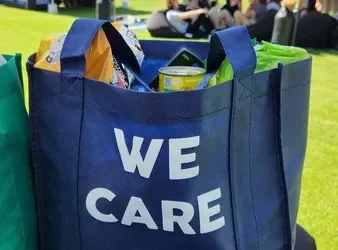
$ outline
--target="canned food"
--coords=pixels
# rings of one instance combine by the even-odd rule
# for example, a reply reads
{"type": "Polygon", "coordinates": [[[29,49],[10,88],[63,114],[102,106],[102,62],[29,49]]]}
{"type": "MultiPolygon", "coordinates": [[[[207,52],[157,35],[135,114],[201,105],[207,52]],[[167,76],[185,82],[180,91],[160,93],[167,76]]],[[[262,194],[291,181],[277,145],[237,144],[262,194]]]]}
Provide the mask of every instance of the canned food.
{"type": "Polygon", "coordinates": [[[198,85],[204,76],[206,71],[202,68],[193,67],[179,66],[173,66],[171,67],[167,67],[159,69],[159,91],[163,92],[176,91],[189,90],[196,89],[198,85]]]}

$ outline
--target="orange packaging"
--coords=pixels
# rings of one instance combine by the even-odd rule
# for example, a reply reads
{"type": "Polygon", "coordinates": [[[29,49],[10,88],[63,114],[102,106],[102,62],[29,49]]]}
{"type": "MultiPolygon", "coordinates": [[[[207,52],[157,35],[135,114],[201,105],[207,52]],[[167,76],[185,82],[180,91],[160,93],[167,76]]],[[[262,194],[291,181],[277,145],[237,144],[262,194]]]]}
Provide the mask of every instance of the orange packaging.
{"type": "MultiPolygon", "coordinates": [[[[96,80],[101,81],[107,83],[111,83],[113,76],[113,70],[114,66],[112,52],[108,41],[103,30],[101,28],[96,35],[91,45],[85,55],[86,59],[86,67],[84,76],[87,78],[96,80]]],[[[35,67],[41,69],[48,70],[56,72],[60,72],[60,58],[62,47],[64,43],[65,38],[67,34],[57,34],[55,35],[47,36],[41,40],[39,49],[37,53],[35,67]]]]}

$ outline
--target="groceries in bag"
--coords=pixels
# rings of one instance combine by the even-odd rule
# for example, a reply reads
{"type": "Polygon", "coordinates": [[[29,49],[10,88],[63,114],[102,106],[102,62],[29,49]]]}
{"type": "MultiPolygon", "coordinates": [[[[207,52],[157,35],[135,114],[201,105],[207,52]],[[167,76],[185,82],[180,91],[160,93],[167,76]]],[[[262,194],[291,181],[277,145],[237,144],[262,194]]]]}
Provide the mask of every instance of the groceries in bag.
{"type": "MultiPolygon", "coordinates": [[[[263,41],[261,44],[258,44],[255,39],[252,41],[256,54],[257,59],[257,63],[255,71],[256,73],[273,69],[277,68],[279,63],[285,65],[296,62],[302,60],[308,59],[310,56],[308,52],[304,49],[296,47],[292,47],[279,45],[263,41]]],[[[167,91],[190,90],[195,89],[198,85],[199,81],[194,84],[190,83],[191,84],[184,84],[188,86],[187,88],[181,87],[183,85],[182,80],[170,79],[170,82],[168,76],[163,76],[163,72],[159,72],[161,77],[159,83],[159,91],[167,91]]],[[[210,80],[207,86],[210,87],[233,79],[234,73],[229,60],[226,58],[216,73],[215,77],[210,80]]],[[[175,56],[170,62],[176,62],[176,64],[182,63],[182,60],[178,60],[175,56]]],[[[205,73],[204,71],[203,77],[205,73]]]]}
{"type": "MultiPolygon", "coordinates": [[[[191,51],[185,48],[183,48],[176,53],[169,62],[166,67],[160,68],[159,73],[151,83],[150,86],[153,90],[163,92],[190,90],[196,89],[199,84],[201,80],[205,75],[204,64],[206,63],[191,51]]],[[[216,77],[212,77],[211,81],[215,81],[216,77]]]]}
{"type": "Polygon", "coordinates": [[[182,66],[193,67],[204,68],[204,62],[196,55],[191,51],[185,48],[183,48],[175,55],[169,63],[168,66],[182,66]]]}
{"type": "MultiPolygon", "coordinates": [[[[204,68],[204,64],[203,60],[202,60],[192,52],[189,50],[185,48],[183,48],[178,51],[171,59],[166,65],[166,67],[178,66],[195,67],[204,68]]],[[[159,76],[160,72],[158,72],[159,74],[151,81],[150,86],[153,90],[158,91],[159,89],[159,76]]]]}
{"type": "Polygon", "coordinates": [[[118,61],[115,56],[112,56],[113,64],[112,76],[112,80],[109,82],[112,84],[116,84],[116,82],[118,86],[126,89],[130,87],[127,72],[123,64],[118,61]]]}
{"type": "MultiPolygon", "coordinates": [[[[290,64],[295,62],[307,59],[310,57],[309,53],[304,49],[296,47],[292,47],[279,45],[263,41],[262,44],[257,44],[254,46],[256,54],[257,60],[257,65],[255,70],[255,74],[256,73],[273,69],[278,67],[279,62],[284,65],[290,64]]],[[[220,84],[233,79],[234,73],[232,68],[228,59],[226,59],[222,64],[216,74],[216,84],[220,84]]],[[[209,82],[209,86],[213,86],[215,82],[209,82]]]]}
{"type": "MultiPolygon", "coordinates": [[[[117,29],[133,52],[140,66],[141,66],[145,56],[140,44],[139,40],[137,38],[136,34],[129,29],[124,25],[120,23],[112,23],[116,30],[117,29]]],[[[135,79],[132,73],[127,69],[125,69],[127,73],[128,81],[130,83],[132,83],[135,79]]]]}
{"type": "Polygon", "coordinates": [[[176,66],[170,66],[172,67],[167,67],[159,69],[159,91],[163,92],[174,91],[191,90],[195,89],[203,78],[205,74],[205,69],[196,67],[176,66]]]}
{"type": "MultiPolygon", "coordinates": [[[[96,35],[91,45],[86,53],[86,68],[84,76],[87,78],[92,79],[98,80],[106,83],[110,83],[112,79],[113,73],[113,65],[112,54],[111,50],[110,45],[102,29],[100,29],[96,35]]],[[[36,57],[36,62],[34,66],[41,69],[57,72],[60,72],[60,58],[63,45],[67,34],[56,34],[45,37],[41,40],[40,45],[36,57]]]]}
{"type": "MultiPolygon", "coordinates": [[[[116,85],[123,88],[129,88],[130,83],[134,80],[130,73],[123,64],[118,61],[113,55],[112,50],[103,30],[101,28],[97,33],[91,45],[86,53],[86,64],[85,77],[88,78],[116,85]]],[[[60,58],[63,45],[67,34],[57,34],[42,38],[39,49],[37,53],[35,67],[56,72],[60,72],[60,58]]],[[[136,44],[135,39],[138,42],[136,35],[124,26],[126,28],[118,27],[117,29],[121,34],[131,48],[136,44]],[[130,37],[134,37],[134,41],[132,44],[130,37]]],[[[139,45],[138,50],[134,49],[133,50],[138,59],[139,64],[141,65],[144,57],[142,50],[139,45]]],[[[114,25],[114,27],[118,25],[114,25]]]]}

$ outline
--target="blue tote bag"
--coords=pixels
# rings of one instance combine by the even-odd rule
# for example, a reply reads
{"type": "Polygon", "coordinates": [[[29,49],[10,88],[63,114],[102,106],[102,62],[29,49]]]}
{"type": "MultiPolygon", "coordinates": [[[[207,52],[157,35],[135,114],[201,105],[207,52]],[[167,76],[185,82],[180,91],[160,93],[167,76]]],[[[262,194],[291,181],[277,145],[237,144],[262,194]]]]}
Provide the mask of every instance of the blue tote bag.
{"type": "Polygon", "coordinates": [[[103,21],[86,19],[79,19],[74,22],[66,38],[61,55],[61,74],[34,68],[34,54],[27,63],[30,87],[30,109],[33,157],[41,243],[42,250],[110,250],[114,249],[143,250],[293,250],[302,170],[306,147],[311,67],[311,60],[306,60],[268,71],[255,74],[256,56],[246,29],[239,27],[215,33],[209,43],[191,42],[143,41],[142,46],[147,58],[140,69],[131,50],[111,24],[103,21]],[[85,51],[100,27],[105,31],[115,57],[129,68],[143,87],[156,75],[156,71],[167,62],[182,47],[188,48],[202,58],[207,59],[207,74],[196,90],[166,93],[144,92],[123,89],[97,81],[84,78],[85,64],[85,51]],[[236,74],[233,80],[208,88],[203,88],[227,56],[236,74]]]}

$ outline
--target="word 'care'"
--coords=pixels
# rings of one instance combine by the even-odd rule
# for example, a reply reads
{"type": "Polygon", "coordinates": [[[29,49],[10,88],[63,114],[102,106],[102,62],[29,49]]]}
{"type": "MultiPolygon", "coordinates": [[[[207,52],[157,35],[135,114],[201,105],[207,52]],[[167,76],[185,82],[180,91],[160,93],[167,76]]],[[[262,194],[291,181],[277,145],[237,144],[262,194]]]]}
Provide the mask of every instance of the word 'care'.
{"type": "MultiPolygon", "coordinates": [[[[221,208],[219,204],[215,203],[221,196],[221,189],[218,188],[200,195],[196,197],[198,206],[194,207],[192,204],[183,201],[165,200],[158,201],[161,205],[162,225],[162,230],[169,232],[174,232],[176,228],[175,224],[179,226],[180,230],[185,234],[192,235],[196,234],[196,230],[189,224],[196,215],[199,219],[199,233],[202,234],[213,232],[225,226],[225,218],[221,214],[221,208]],[[210,203],[214,204],[212,207],[210,203]]],[[[115,137],[124,170],[129,173],[136,173],[136,169],[140,176],[147,179],[151,178],[151,175],[164,141],[163,139],[152,139],[147,150],[144,159],[141,154],[141,147],[145,138],[134,136],[131,149],[129,152],[123,130],[114,128],[115,137]]],[[[183,154],[182,150],[194,148],[200,146],[200,136],[193,136],[195,137],[169,139],[169,179],[174,181],[194,178],[199,175],[199,166],[189,167],[183,168],[183,164],[192,163],[196,162],[196,153],[191,153],[183,154]]],[[[155,222],[141,197],[131,196],[127,205],[125,203],[125,210],[120,223],[126,226],[132,226],[134,223],[143,224],[150,230],[159,230],[158,226],[155,222]]],[[[107,223],[116,223],[120,221],[112,214],[104,213],[98,209],[97,204],[98,200],[104,199],[112,203],[117,194],[108,189],[99,187],[90,191],[86,199],[86,207],[89,214],[94,218],[99,221],[107,223]]]]}

